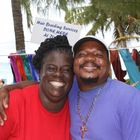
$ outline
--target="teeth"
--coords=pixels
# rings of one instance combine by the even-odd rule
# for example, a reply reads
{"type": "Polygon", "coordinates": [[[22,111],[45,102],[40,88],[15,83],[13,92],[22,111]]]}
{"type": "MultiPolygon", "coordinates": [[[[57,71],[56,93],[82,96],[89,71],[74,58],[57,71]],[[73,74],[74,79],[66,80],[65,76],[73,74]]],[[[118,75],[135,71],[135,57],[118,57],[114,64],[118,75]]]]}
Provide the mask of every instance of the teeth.
{"type": "Polygon", "coordinates": [[[89,71],[91,71],[97,68],[95,67],[85,67],[83,68],[89,71]]]}
{"type": "Polygon", "coordinates": [[[64,86],[64,83],[60,82],[53,81],[49,83],[55,87],[60,87],[64,86]]]}

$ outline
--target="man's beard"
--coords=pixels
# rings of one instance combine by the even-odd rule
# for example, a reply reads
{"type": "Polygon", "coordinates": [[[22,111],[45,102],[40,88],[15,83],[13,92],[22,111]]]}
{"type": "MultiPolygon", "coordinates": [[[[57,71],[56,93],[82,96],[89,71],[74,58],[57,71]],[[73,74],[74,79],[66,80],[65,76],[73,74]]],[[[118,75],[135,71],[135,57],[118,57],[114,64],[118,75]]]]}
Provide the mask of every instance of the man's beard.
{"type": "Polygon", "coordinates": [[[98,81],[99,77],[93,78],[89,78],[91,77],[87,78],[81,77],[80,78],[85,84],[89,84],[96,83],[98,81]]]}

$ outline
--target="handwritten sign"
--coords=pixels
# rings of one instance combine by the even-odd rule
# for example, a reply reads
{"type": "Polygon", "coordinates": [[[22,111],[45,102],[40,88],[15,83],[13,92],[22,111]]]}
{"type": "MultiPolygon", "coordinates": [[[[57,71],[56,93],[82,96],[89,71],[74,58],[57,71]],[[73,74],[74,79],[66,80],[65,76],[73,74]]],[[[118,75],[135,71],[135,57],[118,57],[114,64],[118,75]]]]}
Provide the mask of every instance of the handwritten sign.
{"type": "Polygon", "coordinates": [[[31,38],[31,42],[35,43],[39,43],[39,44],[45,40],[47,38],[51,38],[52,36],[52,38],[57,35],[63,35],[67,36],[68,39],[70,44],[71,45],[73,46],[79,38],[80,36],[81,26],[79,25],[73,25],[73,24],[57,22],[53,21],[40,18],[36,18],[35,21],[31,38]]]}

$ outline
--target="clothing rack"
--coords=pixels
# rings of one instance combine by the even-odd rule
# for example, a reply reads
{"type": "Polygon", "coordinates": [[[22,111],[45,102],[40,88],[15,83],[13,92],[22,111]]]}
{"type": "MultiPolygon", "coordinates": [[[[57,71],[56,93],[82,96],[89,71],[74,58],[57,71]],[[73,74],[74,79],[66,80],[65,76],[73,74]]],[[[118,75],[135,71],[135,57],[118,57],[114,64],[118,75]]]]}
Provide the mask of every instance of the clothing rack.
{"type": "Polygon", "coordinates": [[[123,48],[125,47],[121,48],[120,47],[118,48],[108,48],[108,50],[115,50],[128,49],[133,49],[140,48],[140,46],[137,46],[133,47],[129,47],[123,48]]]}
{"type": "Polygon", "coordinates": [[[30,54],[24,53],[19,54],[21,53],[18,54],[18,53],[13,54],[15,53],[11,54],[7,55],[9,54],[0,54],[0,57],[5,56],[13,56],[20,55],[18,56],[27,55],[34,55],[36,53],[32,54],[34,53],[30,54]]]}

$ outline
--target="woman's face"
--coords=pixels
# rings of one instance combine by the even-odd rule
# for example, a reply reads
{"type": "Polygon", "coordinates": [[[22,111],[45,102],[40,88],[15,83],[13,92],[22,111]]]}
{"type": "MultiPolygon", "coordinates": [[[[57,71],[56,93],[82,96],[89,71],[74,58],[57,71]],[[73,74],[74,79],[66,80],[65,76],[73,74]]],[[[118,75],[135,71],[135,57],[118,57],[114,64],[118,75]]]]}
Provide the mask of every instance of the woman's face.
{"type": "Polygon", "coordinates": [[[41,69],[40,74],[40,80],[41,78],[40,87],[40,91],[41,96],[45,97],[51,102],[58,102],[65,99],[72,85],[73,79],[73,61],[69,55],[63,52],[55,51],[53,51],[46,55],[43,60],[41,69]]]}

